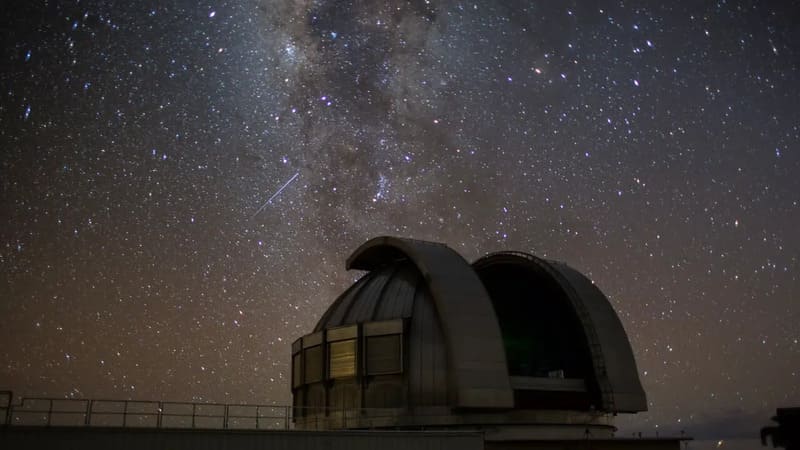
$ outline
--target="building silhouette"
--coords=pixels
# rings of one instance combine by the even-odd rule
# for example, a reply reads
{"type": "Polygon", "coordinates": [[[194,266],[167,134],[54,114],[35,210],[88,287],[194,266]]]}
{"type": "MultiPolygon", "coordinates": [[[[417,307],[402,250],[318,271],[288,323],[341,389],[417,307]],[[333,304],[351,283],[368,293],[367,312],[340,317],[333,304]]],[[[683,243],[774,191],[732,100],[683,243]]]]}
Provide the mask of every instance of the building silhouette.
{"type": "MultiPolygon", "coordinates": [[[[615,429],[613,422],[615,414],[646,411],[647,403],[628,338],[608,299],[589,279],[568,265],[519,252],[491,253],[470,264],[454,250],[443,244],[391,237],[377,237],[363,244],[347,259],[347,268],[368,271],[334,301],[311,332],[292,343],[292,386],[295,428],[304,429],[407,429],[480,430],[488,440],[496,443],[546,440],[612,440],[615,429]]],[[[661,443],[677,449],[677,439],[661,443]]]]}
{"type": "MultiPolygon", "coordinates": [[[[160,450],[252,448],[284,448],[361,450],[380,448],[486,450],[547,449],[551,450],[680,449],[684,437],[615,438],[614,418],[618,414],[646,411],[647,403],[628,338],[608,299],[589,279],[568,265],[518,252],[491,253],[470,264],[447,245],[393,237],[378,237],[363,244],[347,259],[347,268],[367,272],[333,302],[312,331],[291,344],[293,405],[237,405],[133,400],[25,398],[14,404],[12,392],[0,391],[0,449],[96,450],[113,447],[119,450],[160,450]]],[[[777,444],[791,440],[784,426],[763,430],[777,444]]]]}

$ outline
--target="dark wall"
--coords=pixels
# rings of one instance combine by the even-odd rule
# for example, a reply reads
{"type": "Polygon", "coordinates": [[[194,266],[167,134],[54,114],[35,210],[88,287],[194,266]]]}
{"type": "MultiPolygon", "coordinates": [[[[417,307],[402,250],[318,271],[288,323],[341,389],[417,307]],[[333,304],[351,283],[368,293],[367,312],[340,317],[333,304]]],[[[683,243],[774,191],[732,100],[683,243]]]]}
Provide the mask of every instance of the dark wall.
{"type": "Polygon", "coordinates": [[[483,438],[481,433],[431,432],[318,432],[296,431],[236,431],[196,430],[134,429],[129,428],[37,427],[0,427],[0,448],[4,450],[175,450],[323,450],[411,449],[418,450],[483,450],[483,438]]]}
{"type": "Polygon", "coordinates": [[[485,450],[603,450],[681,450],[681,440],[677,439],[615,439],[613,440],[578,440],[570,441],[568,440],[500,442],[495,442],[487,441],[485,444],[485,450]]]}

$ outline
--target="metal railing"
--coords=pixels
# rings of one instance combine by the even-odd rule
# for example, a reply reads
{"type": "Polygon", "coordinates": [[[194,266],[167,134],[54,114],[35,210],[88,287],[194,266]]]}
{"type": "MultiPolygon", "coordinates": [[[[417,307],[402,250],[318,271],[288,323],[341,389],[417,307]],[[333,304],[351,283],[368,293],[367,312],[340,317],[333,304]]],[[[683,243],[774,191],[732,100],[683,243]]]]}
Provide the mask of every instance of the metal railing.
{"type": "Polygon", "coordinates": [[[174,402],[127,400],[87,399],[66,399],[33,397],[23,398],[17,403],[13,403],[13,394],[9,391],[0,391],[0,425],[11,426],[79,426],[112,427],[174,428],[231,429],[290,429],[292,425],[292,407],[275,405],[247,405],[208,403],[174,402]]]}
{"type": "Polygon", "coordinates": [[[281,405],[255,405],[99,399],[72,399],[37,397],[24,397],[15,402],[12,391],[0,391],[0,426],[49,426],[148,428],[271,430],[285,430],[299,428],[310,430],[324,430],[346,428],[372,428],[395,424],[409,414],[406,410],[395,408],[369,408],[297,407],[281,405]]]}
{"type": "MultiPolygon", "coordinates": [[[[432,426],[469,425],[460,416],[456,422],[446,408],[432,408],[413,411],[405,408],[357,408],[310,406],[301,408],[282,405],[252,405],[205,403],[94,399],[68,399],[33,397],[23,398],[15,404],[12,391],[0,391],[0,426],[83,427],[101,427],[240,430],[287,430],[292,429],[315,430],[389,428],[428,428],[432,426]]],[[[612,427],[612,415],[601,412],[593,412],[570,425],[580,427],[612,427]]]]}

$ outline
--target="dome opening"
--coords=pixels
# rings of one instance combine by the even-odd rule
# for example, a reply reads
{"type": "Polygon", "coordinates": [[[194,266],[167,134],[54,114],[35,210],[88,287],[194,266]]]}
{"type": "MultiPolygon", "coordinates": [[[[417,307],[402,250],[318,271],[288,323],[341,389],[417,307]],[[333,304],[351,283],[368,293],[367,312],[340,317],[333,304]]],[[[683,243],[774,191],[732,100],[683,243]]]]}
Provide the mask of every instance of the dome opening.
{"type": "Polygon", "coordinates": [[[490,296],[501,329],[510,376],[561,378],[587,378],[591,373],[591,359],[582,327],[565,294],[546,274],[536,272],[530,269],[509,264],[496,264],[478,272],[490,296]]]}

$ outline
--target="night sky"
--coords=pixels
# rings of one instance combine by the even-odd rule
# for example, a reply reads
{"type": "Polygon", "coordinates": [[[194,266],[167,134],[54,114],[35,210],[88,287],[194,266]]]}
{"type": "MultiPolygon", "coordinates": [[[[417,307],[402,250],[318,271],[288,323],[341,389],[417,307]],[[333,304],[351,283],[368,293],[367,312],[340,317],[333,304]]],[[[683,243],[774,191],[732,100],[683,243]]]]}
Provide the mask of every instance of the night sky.
{"type": "Polygon", "coordinates": [[[3,3],[0,91],[0,387],[27,396],[289,404],[290,342],[309,330],[333,299],[361,274],[344,270],[344,259],[367,238],[387,234],[446,242],[470,261],[490,251],[513,249],[567,262],[590,276],[610,298],[631,339],[651,411],[621,422],[634,429],[736,432],[741,423],[766,425],[776,406],[800,403],[800,12],[788,2],[388,1],[275,0],[135,2],[39,1],[3,3]]]}

